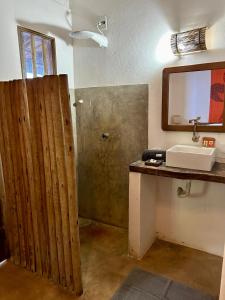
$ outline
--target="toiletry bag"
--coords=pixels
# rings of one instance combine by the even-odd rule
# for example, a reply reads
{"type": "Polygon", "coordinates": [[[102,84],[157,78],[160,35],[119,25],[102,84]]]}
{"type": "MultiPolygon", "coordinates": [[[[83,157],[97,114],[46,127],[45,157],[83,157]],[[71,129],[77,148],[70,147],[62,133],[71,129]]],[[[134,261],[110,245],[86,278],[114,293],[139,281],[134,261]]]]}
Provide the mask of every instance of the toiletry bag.
{"type": "Polygon", "coordinates": [[[165,162],[166,160],[166,151],[164,150],[151,149],[149,150],[145,150],[142,155],[142,160],[145,161],[152,159],[159,160],[161,160],[165,162]]]}

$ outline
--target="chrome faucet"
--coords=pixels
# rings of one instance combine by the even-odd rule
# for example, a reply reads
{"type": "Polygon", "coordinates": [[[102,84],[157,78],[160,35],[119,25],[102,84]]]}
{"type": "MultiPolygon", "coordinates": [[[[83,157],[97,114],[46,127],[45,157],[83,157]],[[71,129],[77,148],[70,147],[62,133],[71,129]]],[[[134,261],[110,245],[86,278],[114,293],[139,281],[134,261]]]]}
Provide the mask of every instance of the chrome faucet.
{"type": "Polygon", "coordinates": [[[201,118],[202,117],[197,117],[197,118],[189,120],[189,123],[192,124],[193,124],[193,134],[192,141],[195,142],[199,142],[200,136],[197,132],[197,129],[200,122],[199,122],[201,118]]]}

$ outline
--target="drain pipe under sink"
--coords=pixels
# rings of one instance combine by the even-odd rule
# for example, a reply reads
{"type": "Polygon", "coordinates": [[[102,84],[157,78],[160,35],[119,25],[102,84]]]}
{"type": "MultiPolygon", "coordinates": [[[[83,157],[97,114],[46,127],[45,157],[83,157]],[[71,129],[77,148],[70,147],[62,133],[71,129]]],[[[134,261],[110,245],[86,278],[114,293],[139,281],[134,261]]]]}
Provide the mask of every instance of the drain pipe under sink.
{"type": "Polygon", "coordinates": [[[190,196],[191,188],[192,181],[190,180],[188,180],[186,184],[186,188],[185,191],[182,187],[178,187],[177,192],[177,196],[181,198],[186,198],[190,196]]]}

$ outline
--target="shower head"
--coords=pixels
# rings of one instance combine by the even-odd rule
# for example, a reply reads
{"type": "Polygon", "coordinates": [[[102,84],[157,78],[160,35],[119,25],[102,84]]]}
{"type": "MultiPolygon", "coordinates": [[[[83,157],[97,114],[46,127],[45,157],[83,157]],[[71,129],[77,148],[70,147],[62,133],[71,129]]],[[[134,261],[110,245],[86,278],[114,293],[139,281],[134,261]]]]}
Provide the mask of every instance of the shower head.
{"type": "Polygon", "coordinates": [[[75,39],[91,39],[98,43],[100,47],[107,48],[108,46],[108,41],[107,37],[102,34],[96,33],[97,32],[85,31],[75,31],[70,33],[70,36],[75,39]]]}

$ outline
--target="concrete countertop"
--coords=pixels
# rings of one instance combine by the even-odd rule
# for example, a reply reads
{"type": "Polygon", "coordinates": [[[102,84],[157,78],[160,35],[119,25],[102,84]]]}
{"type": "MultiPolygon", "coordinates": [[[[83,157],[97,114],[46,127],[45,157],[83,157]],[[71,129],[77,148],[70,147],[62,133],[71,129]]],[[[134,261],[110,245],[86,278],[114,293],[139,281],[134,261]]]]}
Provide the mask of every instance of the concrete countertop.
{"type": "Polygon", "coordinates": [[[158,167],[146,166],[144,162],[142,161],[138,161],[131,164],[130,164],[129,168],[130,172],[134,172],[152,175],[165,177],[169,177],[179,179],[194,180],[198,180],[211,182],[224,183],[225,185],[225,164],[216,162],[212,170],[213,171],[206,172],[208,171],[203,171],[187,169],[168,167],[164,164],[158,167]]]}

